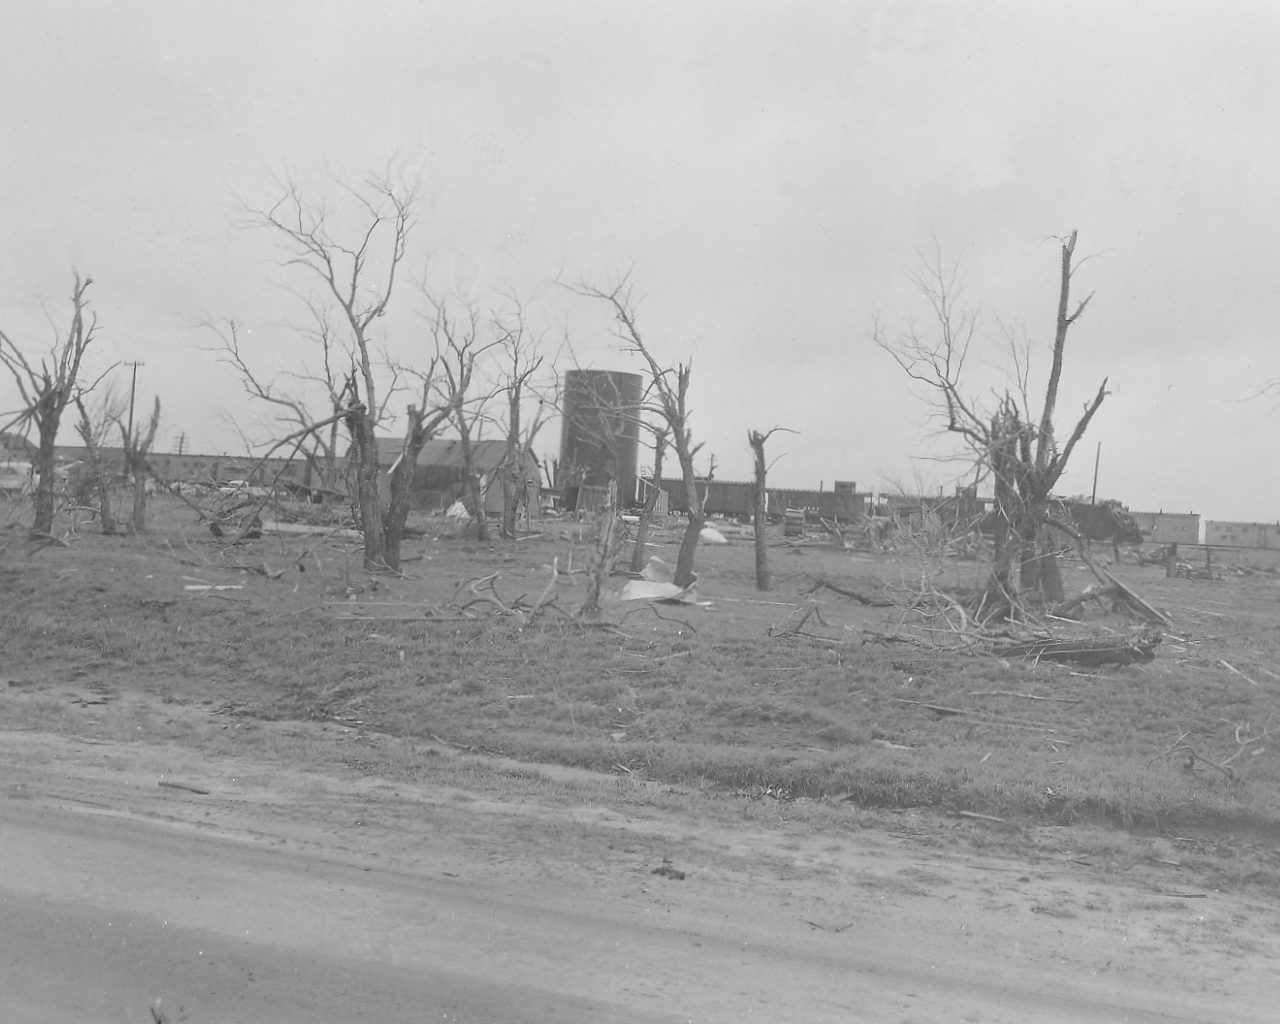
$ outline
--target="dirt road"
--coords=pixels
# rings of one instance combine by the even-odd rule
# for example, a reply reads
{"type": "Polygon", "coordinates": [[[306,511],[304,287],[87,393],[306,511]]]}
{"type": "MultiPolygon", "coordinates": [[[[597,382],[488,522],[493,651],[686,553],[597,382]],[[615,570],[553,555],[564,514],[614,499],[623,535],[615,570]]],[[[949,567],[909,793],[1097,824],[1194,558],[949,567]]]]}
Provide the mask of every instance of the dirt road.
{"type": "MultiPolygon", "coordinates": [[[[834,834],[779,817],[731,824],[690,813],[688,804],[628,780],[461,757],[451,760],[448,784],[401,784],[351,770],[319,774],[250,753],[213,754],[191,745],[71,737],[30,729],[0,734],[0,1019],[26,1024],[126,1022],[569,1021],[1244,1022],[1273,1020],[1280,989],[1270,971],[1280,944],[1280,914],[1236,895],[1210,892],[1197,899],[1157,896],[1151,878],[1116,879],[1062,857],[1020,861],[976,847],[968,830],[905,815],[892,829],[850,826],[834,834]],[[519,784],[508,796],[491,784],[505,772],[519,784]],[[460,765],[489,783],[458,786],[460,765]]],[[[292,725],[288,735],[314,752],[354,742],[339,729],[292,725]]],[[[368,737],[362,750],[384,749],[392,741],[368,737]]]]}

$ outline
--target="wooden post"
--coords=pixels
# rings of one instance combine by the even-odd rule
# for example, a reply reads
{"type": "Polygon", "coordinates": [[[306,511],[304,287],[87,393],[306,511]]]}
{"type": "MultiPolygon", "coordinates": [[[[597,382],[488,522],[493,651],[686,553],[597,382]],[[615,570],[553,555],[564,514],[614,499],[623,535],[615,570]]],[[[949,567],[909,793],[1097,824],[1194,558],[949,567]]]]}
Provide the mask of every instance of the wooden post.
{"type": "Polygon", "coordinates": [[[1167,578],[1175,578],[1176,574],[1176,569],[1177,553],[1178,547],[1177,542],[1172,542],[1167,546],[1166,575],[1167,578]]]}

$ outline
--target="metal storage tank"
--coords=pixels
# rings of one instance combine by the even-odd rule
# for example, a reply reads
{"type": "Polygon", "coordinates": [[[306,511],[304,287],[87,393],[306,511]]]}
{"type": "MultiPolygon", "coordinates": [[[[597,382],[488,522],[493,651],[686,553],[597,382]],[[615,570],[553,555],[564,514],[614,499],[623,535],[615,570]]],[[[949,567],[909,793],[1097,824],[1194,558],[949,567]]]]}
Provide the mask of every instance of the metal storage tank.
{"type": "Polygon", "coordinates": [[[640,409],[643,391],[642,377],[638,374],[598,370],[575,370],[564,373],[562,436],[560,451],[559,485],[566,495],[580,487],[606,487],[610,480],[617,480],[619,504],[625,508],[633,503],[636,489],[640,409]]]}

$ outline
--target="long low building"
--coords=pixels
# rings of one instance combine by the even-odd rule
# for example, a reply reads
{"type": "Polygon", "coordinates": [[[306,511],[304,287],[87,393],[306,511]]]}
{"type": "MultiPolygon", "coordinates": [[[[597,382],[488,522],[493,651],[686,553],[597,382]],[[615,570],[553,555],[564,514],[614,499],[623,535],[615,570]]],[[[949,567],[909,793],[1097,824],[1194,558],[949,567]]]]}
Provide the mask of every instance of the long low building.
{"type": "Polygon", "coordinates": [[[1196,544],[1201,543],[1201,515],[1196,513],[1175,513],[1130,511],[1130,514],[1144,535],[1145,542],[1157,544],[1177,543],[1196,544]]]}
{"type": "Polygon", "coordinates": [[[1260,523],[1217,521],[1206,521],[1205,526],[1205,543],[1215,545],[1276,549],[1280,547],[1280,523],[1260,523]]]}

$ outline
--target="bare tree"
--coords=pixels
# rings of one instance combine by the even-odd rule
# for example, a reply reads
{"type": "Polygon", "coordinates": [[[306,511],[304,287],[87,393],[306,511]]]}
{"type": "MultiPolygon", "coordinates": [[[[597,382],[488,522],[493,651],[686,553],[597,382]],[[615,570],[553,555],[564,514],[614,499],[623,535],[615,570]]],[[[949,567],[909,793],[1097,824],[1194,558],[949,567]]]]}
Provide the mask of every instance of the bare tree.
{"type": "Polygon", "coordinates": [[[457,431],[463,460],[465,495],[477,524],[477,538],[483,542],[489,539],[485,507],[485,487],[477,467],[475,446],[483,427],[486,405],[495,392],[476,386],[481,383],[476,376],[477,361],[498,341],[482,341],[479,335],[479,318],[474,308],[468,306],[461,317],[452,316],[444,300],[437,301],[427,296],[432,312],[431,328],[436,348],[436,405],[445,411],[451,426],[457,431]]]}
{"type": "Polygon", "coordinates": [[[617,335],[628,349],[642,358],[650,370],[650,381],[643,410],[661,420],[668,430],[680,466],[688,511],[688,521],[679,551],[674,583],[683,588],[695,582],[694,562],[698,541],[705,522],[704,497],[699,494],[694,459],[702,445],[693,443],[688,402],[691,364],[686,362],[673,367],[663,368],[651,353],[639,332],[629,282],[624,278],[614,289],[605,291],[588,284],[581,284],[572,289],[579,294],[608,303],[618,324],[617,335]]]}
{"type": "Polygon", "coordinates": [[[420,373],[421,391],[417,404],[408,406],[406,435],[400,455],[390,469],[390,499],[384,522],[385,559],[389,568],[398,572],[401,567],[401,549],[405,525],[411,501],[413,480],[418,458],[425,444],[448,418],[451,411],[448,405],[436,407],[432,403],[432,393],[436,378],[437,361],[433,359],[428,371],[420,373]]]}
{"type": "Polygon", "coordinates": [[[298,329],[316,344],[320,351],[321,369],[313,373],[304,366],[300,372],[290,371],[280,374],[302,385],[302,394],[256,372],[242,346],[241,324],[231,319],[202,324],[219,339],[213,349],[221,361],[233,368],[245,393],[253,399],[276,409],[275,421],[293,433],[299,429],[306,430],[305,440],[299,452],[310,467],[313,491],[325,501],[341,490],[342,471],[339,465],[342,420],[334,415],[345,410],[351,395],[339,359],[354,367],[355,358],[340,348],[328,309],[313,303],[308,303],[315,326],[298,329]],[[307,384],[318,385],[324,394],[323,414],[317,417],[305,392],[307,384]],[[327,420],[327,427],[316,426],[322,419],[327,420]]]}
{"type": "Polygon", "coordinates": [[[79,376],[84,355],[97,333],[97,317],[88,308],[86,293],[93,280],[73,271],[72,318],[65,336],[56,336],[47,356],[36,362],[28,357],[7,334],[0,330],[0,362],[14,379],[23,405],[7,426],[21,430],[32,424],[37,428],[38,442],[35,469],[39,476],[34,496],[34,520],[30,532],[32,538],[46,537],[51,533],[54,513],[56,439],[64,411],[84,389],[80,383],[79,376]]]}
{"type": "Polygon", "coordinates": [[[523,418],[523,406],[531,390],[536,392],[537,376],[544,363],[544,357],[538,350],[538,339],[530,330],[523,305],[512,296],[510,316],[497,313],[493,317],[503,367],[501,387],[507,398],[507,443],[500,472],[503,492],[502,537],[515,538],[518,503],[527,493],[525,470],[535,439],[543,424],[547,404],[541,395],[534,394],[538,404],[532,418],[526,422],[523,418]]]}
{"type": "Polygon", "coordinates": [[[126,398],[113,387],[107,385],[93,404],[87,408],[82,395],[76,394],[75,401],[80,416],[75,427],[85,447],[86,477],[84,481],[85,489],[97,499],[102,532],[107,535],[115,534],[116,524],[110,493],[111,469],[106,466],[101,449],[106,443],[108,435],[124,412],[126,398]]]}
{"type": "Polygon", "coordinates": [[[1037,594],[1051,603],[1063,600],[1062,581],[1056,558],[1057,545],[1048,532],[1050,496],[1075,447],[1107,395],[1105,379],[1076,422],[1064,445],[1058,445],[1054,424],[1068,330],[1084,312],[1092,295],[1071,306],[1070,288],[1075,269],[1076,231],[1060,240],[1060,284],[1052,362],[1040,414],[1035,416],[1030,407],[1027,366],[1014,345],[1013,383],[989,407],[965,390],[964,373],[969,350],[981,332],[979,317],[960,302],[961,284],[957,266],[944,264],[939,248],[921,257],[922,269],[912,278],[933,311],[934,331],[924,332],[911,327],[892,333],[877,323],[873,335],[877,343],[889,352],[911,379],[925,386],[939,412],[945,431],[960,436],[982,475],[989,474],[995,490],[996,556],[987,597],[986,610],[1015,610],[1024,598],[1037,594]]]}
{"type": "Polygon", "coordinates": [[[598,511],[596,544],[591,566],[587,574],[587,587],[584,602],[576,614],[580,618],[595,620],[601,616],[600,601],[607,580],[613,570],[621,539],[618,527],[617,481],[609,481],[605,502],[598,511]]]}
{"type": "Polygon", "coordinates": [[[767,540],[767,489],[766,484],[767,468],[765,453],[765,443],[775,433],[782,431],[796,433],[786,428],[774,427],[764,433],[753,430],[748,431],[748,442],[754,457],[754,481],[753,485],[755,557],[757,590],[770,590],[771,583],[768,565],[767,540]]]}
{"type": "Polygon", "coordinates": [[[357,464],[357,501],[364,540],[364,564],[369,569],[386,568],[383,518],[380,513],[378,481],[379,464],[375,430],[384,408],[378,403],[373,330],[374,321],[387,313],[413,225],[418,186],[390,169],[368,177],[359,186],[334,181],[339,197],[336,203],[288,178],[280,185],[275,202],[263,209],[243,204],[249,225],[269,229],[288,254],[284,266],[300,268],[319,288],[324,305],[334,310],[334,320],[341,325],[355,365],[346,402],[346,419],[357,464]]]}
{"type": "Polygon", "coordinates": [[[159,425],[161,409],[160,399],[156,396],[151,417],[147,425],[124,420],[123,416],[118,416],[116,422],[121,434],[127,468],[132,478],[133,488],[132,529],[136,534],[145,532],[146,489],[145,484],[149,470],[148,459],[159,425]]]}

